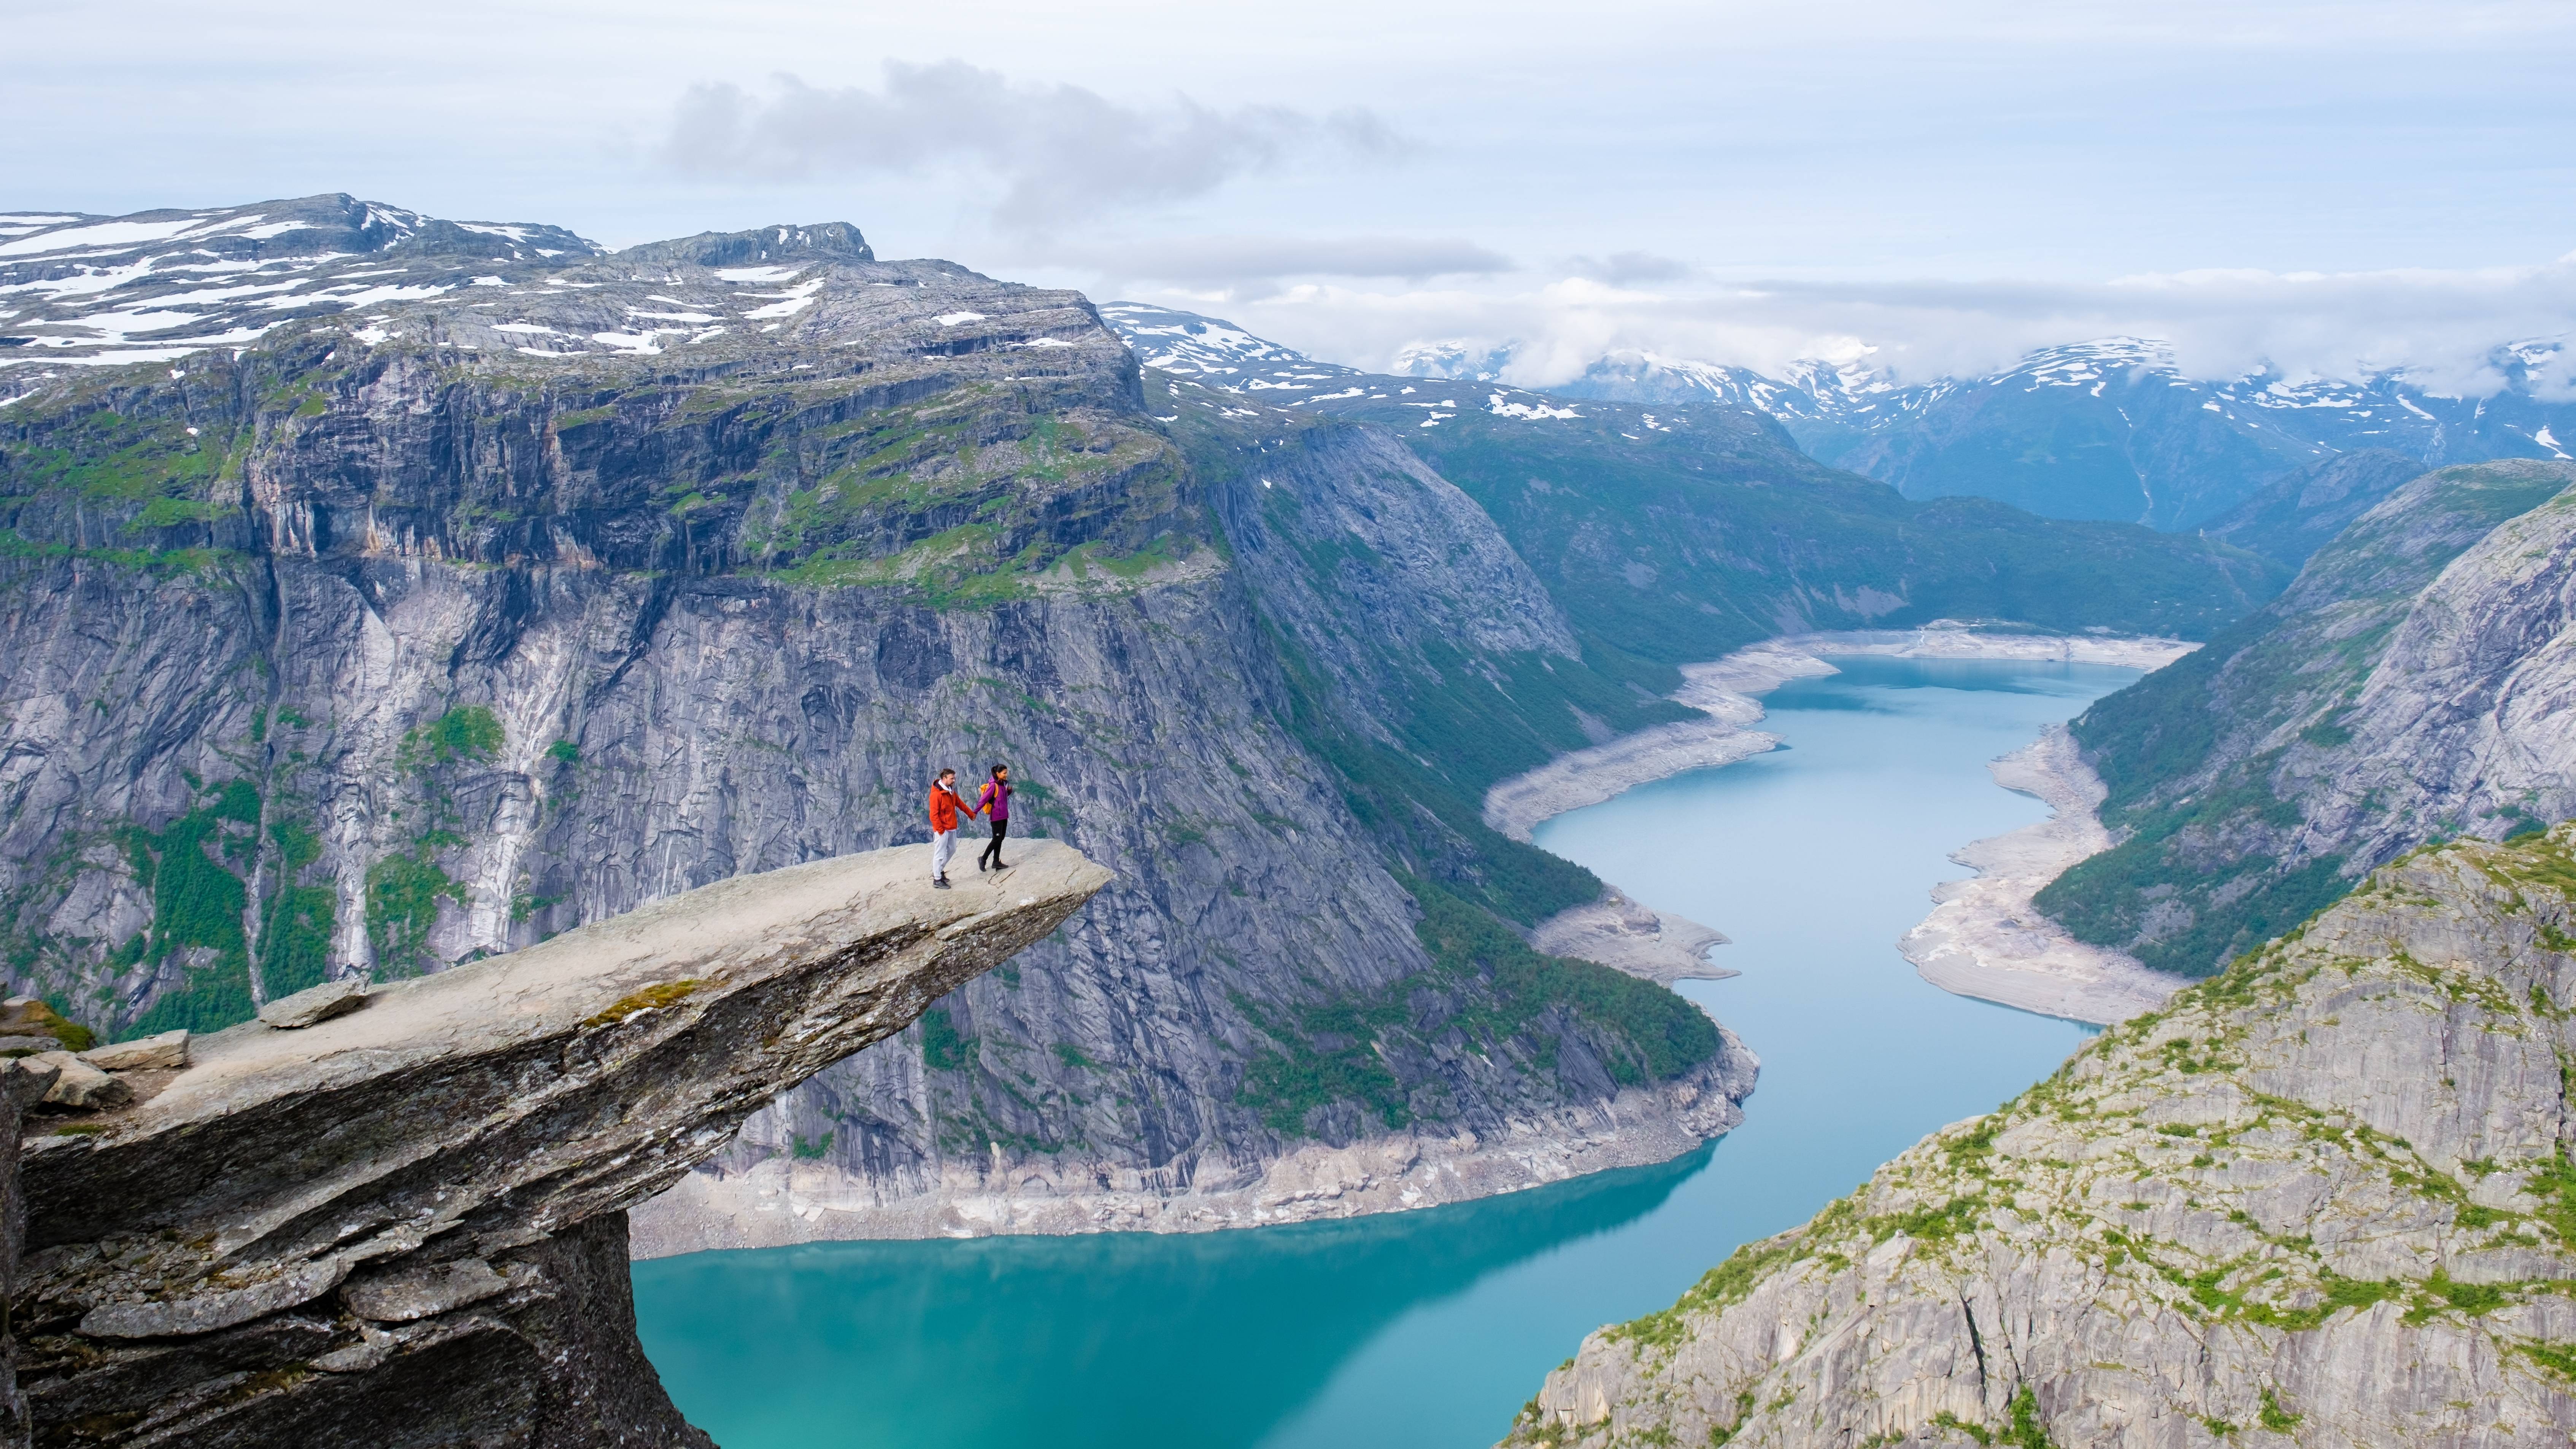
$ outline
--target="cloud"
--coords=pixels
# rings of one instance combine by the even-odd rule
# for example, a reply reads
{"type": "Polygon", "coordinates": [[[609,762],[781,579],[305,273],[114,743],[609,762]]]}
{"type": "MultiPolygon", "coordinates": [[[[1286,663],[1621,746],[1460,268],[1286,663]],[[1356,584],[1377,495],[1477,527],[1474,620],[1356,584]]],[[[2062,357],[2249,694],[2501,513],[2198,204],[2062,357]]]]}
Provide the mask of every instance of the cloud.
{"type": "MultiPolygon", "coordinates": [[[[1635,350],[1777,372],[1797,359],[1861,360],[1906,382],[1996,370],[2036,347],[2117,335],[2165,339],[2186,375],[2223,380],[2267,367],[2293,379],[2362,376],[2399,368],[2427,389],[2462,396],[2486,396],[2503,383],[2492,362],[2500,344],[2576,336],[2576,253],[2554,261],[2521,267],[2316,273],[2197,271],[2133,276],[2093,283],[1768,281],[1696,289],[1619,286],[1581,276],[1521,290],[1459,286],[1380,290],[1308,282],[1242,306],[1233,321],[1333,360],[1383,367],[1405,346],[1434,339],[1513,348],[1509,380],[1534,387],[1565,381],[1607,351],[1635,350]]],[[[2545,393],[2576,393],[2576,376],[2540,378],[2545,393]]]]}
{"type": "Polygon", "coordinates": [[[1053,248],[1050,259],[1061,264],[1094,269],[1115,289],[1133,282],[1157,282],[1195,289],[1213,289],[1228,299],[1273,293],[1282,279],[1310,277],[1385,278],[1419,283],[1442,277],[1499,275],[1517,268],[1512,259],[1464,239],[1373,236],[1318,238],[1248,236],[1170,237],[1139,242],[1053,248]]]}
{"type": "Polygon", "coordinates": [[[1569,260],[1568,267],[1575,275],[1603,282],[1617,288],[1640,284],[1681,281],[1693,275],[1695,268],[1687,262],[1643,251],[1629,250],[1614,253],[1604,258],[1577,256],[1569,260]]]}
{"type": "Polygon", "coordinates": [[[1237,177],[1275,167],[1294,154],[1320,152],[1370,159],[1399,158],[1410,148],[1384,120],[1363,109],[1345,109],[1320,117],[1277,105],[1215,109],[1179,94],[1159,107],[1123,106],[1080,86],[1015,82],[997,72],[950,61],[927,66],[888,61],[881,89],[815,87],[790,74],[776,76],[766,97],[727,83],[697,85],[680,100],[659,159],[689,177],[791,181],[837,174],[907,172],[962,165],[982,168],[1003,184],[992,217],[1003,229],[1033,234],[1116,210],[1202,196],[1237,177]]]}

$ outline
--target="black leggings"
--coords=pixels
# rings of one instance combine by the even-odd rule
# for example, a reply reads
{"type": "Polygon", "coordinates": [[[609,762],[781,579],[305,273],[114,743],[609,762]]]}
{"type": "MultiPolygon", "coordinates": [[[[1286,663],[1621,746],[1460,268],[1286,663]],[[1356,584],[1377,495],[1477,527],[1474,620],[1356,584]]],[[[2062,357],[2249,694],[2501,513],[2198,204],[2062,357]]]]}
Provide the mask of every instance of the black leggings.
{"type": "Polygon", "coordinates": [[[1006,819],[991,821],[991,836],[988,845],[978,858],[979,870],[989,862],[991,868],[998,869],[1003,868],[1001,853],[1008,829],[1008,823],[1006,819]]]}

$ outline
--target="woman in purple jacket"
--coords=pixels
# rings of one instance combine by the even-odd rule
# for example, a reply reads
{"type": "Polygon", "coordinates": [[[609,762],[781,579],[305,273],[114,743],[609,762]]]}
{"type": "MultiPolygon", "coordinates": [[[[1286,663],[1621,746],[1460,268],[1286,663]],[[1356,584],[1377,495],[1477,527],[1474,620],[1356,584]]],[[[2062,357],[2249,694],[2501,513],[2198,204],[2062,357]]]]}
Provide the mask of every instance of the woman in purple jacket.
{"type": "Polygon", "coordinates": [[[978,858],[978,871],[1007,869],[1000,855],[1008,829],[1009,802],[1012,791],[1009,779],[1009,767],[1003,763],[992,766],[990,778],[980,789],[973,811],[984,815],[991,825],[990,842],[978,858]]]}

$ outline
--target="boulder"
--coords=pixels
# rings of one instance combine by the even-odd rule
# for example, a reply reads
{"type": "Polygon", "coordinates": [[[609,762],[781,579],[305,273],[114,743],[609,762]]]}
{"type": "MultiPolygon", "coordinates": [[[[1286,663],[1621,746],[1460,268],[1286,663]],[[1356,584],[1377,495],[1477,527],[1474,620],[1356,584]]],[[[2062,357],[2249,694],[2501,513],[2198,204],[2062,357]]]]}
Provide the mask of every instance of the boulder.
{"type": "Polygon", "coordinates": [[[325,983],[271,1002],[261,1007],[258,1013],[259,1020],[271,1027],[281,1029],[304,1029],[366,1005],[366,985],[361,981],[344,979],[325,983]]]}
{"type": "Polygon", "coordinates": [[[124,1082],[67,1051],[51,1051],[23,1059],[32,1065],[57,1070],[57,1079],[42,1099],[44,1103],[87,1110],[113,1106],[131,1099],[132,1091],[124,1082]]]}
{"type": "Polygon", "coordinates": [[[190,1033],[183,1028],[151,1036],[104,1046],[79,1054],[83,1061],[102,1070],[119,1071],[155,1068],[183,1068],[188,1066],[190,1033]]]}

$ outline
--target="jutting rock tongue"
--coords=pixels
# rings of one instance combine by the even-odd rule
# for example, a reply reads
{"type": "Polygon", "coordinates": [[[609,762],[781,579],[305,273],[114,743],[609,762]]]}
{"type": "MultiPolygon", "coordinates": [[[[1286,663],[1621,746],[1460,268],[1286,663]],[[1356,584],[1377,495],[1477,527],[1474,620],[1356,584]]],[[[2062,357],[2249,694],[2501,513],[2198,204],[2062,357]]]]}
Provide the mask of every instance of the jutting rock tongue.
{"type": "Polygon", "coordinates": [[[367,991],[360,1008],[291,1030],[253,1022],[193,1041],[189,1065],[105,1114],[32,1117],[21,1180],[28,1232],[14,1310],[23,1385],[39,1444],[588,1446],[709,1443],[671,1405],[635,1339],[624,1210],[665,1188],[730,1137],[745,1116],[822,1067],[900,1030],[943,994],[1046,936],[1112,878],[1069,846],[1032,840],[1002,881],[933,893],[919,846],[842,857],[710,885],[514,954],[367,991]]]}

